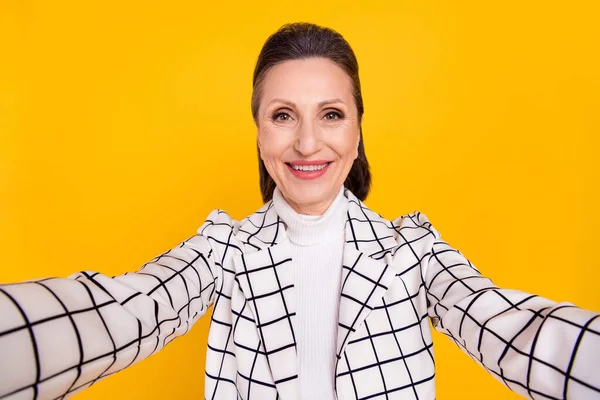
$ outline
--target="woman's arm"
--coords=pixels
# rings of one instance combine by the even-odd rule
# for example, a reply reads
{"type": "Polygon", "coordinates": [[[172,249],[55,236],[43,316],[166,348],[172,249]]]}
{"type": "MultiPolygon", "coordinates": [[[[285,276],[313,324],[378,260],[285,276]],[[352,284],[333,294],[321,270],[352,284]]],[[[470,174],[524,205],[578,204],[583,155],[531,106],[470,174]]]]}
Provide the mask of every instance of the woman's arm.
{"type": "Polygon", "coordinates": [[[220,270],[216,268],[208,238],[208,230],[212,224],[210,215],[197,235],[152,260],[137,271],[112,278],[95,272],[81,272],[66,279],[53,278],[13,284],[0,285],[0,398],[37,399],[53,399],[64,395],[68,397],[101,379],[133,364],[160,350],[173,339],[186,333],[195,322],[205,313],[213,301],[220,270]]]}
{"type": "Polygon", "coordinates": [[[499,288],[486,278],[458,251],[443,241],[424,215],[420,214],[419,218],[423,225],[432,232],[435,238],[430,253],[423,261],[423,270],[428,302],[428,312],[436,330],[448,336],[462,349],[510,389],[526,397],[538,399],[587,399],[600,398],[600,314],[579,308],[569,303],[557,303],[538,296],[518,291],[499,288]]]}

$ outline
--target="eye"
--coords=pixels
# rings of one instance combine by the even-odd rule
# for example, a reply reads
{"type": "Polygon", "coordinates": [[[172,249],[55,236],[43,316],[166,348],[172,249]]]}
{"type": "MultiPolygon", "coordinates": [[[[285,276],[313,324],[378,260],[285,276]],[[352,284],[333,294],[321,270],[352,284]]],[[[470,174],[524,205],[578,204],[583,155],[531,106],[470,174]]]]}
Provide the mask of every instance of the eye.
{"type": "Polygon", "coordinates": [[[291,120],[291,116],[286,112],[278,111],[280,112],[276,112],[272,117],[273,120],[276,121],[287,121],[291,120]]]}
{"type": "Polygon", "coordinates": [[[329,111],[325,114],[324,118],[327,120],[331,121],[335,121],[343,118],[343,115],[338,111],[329,111]]]}

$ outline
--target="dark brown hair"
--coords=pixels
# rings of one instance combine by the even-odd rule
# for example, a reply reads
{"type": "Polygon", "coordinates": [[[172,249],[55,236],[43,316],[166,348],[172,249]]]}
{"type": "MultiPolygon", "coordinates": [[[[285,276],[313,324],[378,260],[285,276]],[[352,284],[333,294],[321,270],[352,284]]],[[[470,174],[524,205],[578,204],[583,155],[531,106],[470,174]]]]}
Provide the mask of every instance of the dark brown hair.
{"type": "MultiPolygon", "coordinates": [[[[364,110],[358,71],[358,64],[355,54],[347,41],[337,32],[328,28],[309,23],[292,23],[283,26],[268,38],[263,46],[258,58],[253,75],[253,90],[251,104],[253,119],[257,121],[262,85],[265,75],[271,68],[284,61],[319,57],[326,58],[334,62],[344,70],[352,80],[354,91],[354,97],[360,123],[364,110]]],[[[366,200],[371,184],[371,176],[367,159],[365,152],[361,125],[357,159],[354,162],[344,184],[350,191],[362,201],[366,200]]],[[[260,187],[264,203],[271,200],[276,184],[270,176],[261,158],[259,149],[259,161],[260,187]]]]}

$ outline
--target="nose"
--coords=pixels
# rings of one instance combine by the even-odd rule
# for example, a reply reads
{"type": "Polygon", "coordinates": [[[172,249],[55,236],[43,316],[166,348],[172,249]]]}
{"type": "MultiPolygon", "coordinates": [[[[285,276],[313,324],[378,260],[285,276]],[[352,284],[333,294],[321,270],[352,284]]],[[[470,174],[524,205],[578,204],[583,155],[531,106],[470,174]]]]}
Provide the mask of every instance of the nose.
{"type": "Polygon", "coordinates": [[[321,143],[320,136],[319,138],[318,128],[309,122],[305,121],[299,124],[297,131],[297,135],[294,147],[297,152],[305,156],[309,156],[315,153],[319,150],[321,143]]]}

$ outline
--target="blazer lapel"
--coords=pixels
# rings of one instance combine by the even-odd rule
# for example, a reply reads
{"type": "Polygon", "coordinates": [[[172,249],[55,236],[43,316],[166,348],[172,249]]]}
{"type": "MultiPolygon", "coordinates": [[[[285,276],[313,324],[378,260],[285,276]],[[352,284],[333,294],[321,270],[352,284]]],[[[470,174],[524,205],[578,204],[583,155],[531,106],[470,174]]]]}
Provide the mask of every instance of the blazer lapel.
{"type": "Polygon", "coordinates": [[[340,297],[337,348],[337,355],[339,360],[351,336],[361,325],[375,306],[381,304],[383,296],[393,281],[396,272],[391,263],[391,256],[397,245],[391,223],[372,211],[350,192],[346,189],[346,194],[349,200],[348,216],[345,231],[346,244],[344,248],[341,293],[340,297]]]}
{"type": "Polygon", "coordinates": [[[234,258],[234,267],[236,271],[236,279],[253,313],[259,333],[280,398],[285,400],[298,399],[297,374],[297,351],[294,325],[296,318],[296,293],[294,285],[295,276],[290,253],[289,241],[283,228],[283,224],[269,202],[256,213],[241,221],[237,236],[245,246],[243,254],[234,258]]]}
{"type": "MultiPolygon", "coordinates": [[[[268,202],[260,210],[241,221],[235,237],[244,245],[243,255],[234,257],[236,279],[253,313],[279,395],[283,400],[298,399],[297,354],[295,331],[296,313],[296,293],[294,285],[295,276],[290,251],[290,245],[283,223],[274,210],[272,202],[268,202]]],[[[398,246],[395,237],[396,232],[390,223],[364,205],[347,188],[344,192],[349,201],[349,205],[345,230],[345,238],[337,340],[338,361],[352,335],[361,325],[376,305],[381,304],[382,298],[397,274],[391,263],[391,257],[398,246]]]]}

